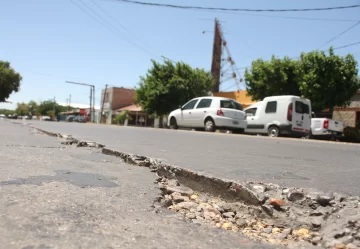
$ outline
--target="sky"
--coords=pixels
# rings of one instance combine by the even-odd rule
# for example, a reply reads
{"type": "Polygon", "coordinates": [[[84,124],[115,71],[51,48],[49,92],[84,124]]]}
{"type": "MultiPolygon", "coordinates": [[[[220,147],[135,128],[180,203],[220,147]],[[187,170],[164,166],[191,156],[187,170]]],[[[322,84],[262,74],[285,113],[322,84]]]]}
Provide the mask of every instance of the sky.
{"type": "MultiPolygon", "coordinates": [[[[1,0],[0,5],[0,60],[9,61],[14,69],[21,74],[23,78],[20,91],[11,95],[8,100],[13,104],[0,103],[0,108],[15,109],[17,102],[40,101],[54,99],[60,103],[66,103],[70,94],[72,103],[88,106],[90,89],[86,87],[64,83],[67,80],[95,85],[96,107],[100,106],[100,93],[107,83],[110,86],[133,88],[138,84],[140,76],[145,75],[151,66],[151,60],[164,61],[163,56],[174,61],[183,61],[194,67],[203,68],[210,71],[211,65],[214,22],[214,18],[218,18],[233,59],[242,74],[252,61],[259,58],[270,59],[272,55],[296,57],[301,53],[319,49],[327,49],[331,46],[338,47],[360,41],[360,24],[331,42],[323,46],[328,41],[353,25],[360,20],[360,8],[327,11],[274,13],[268,12],[223,12],[173,9],[135,5],[114,0],[13,0],[9,1],[1,0]]],[[[298,1],[276,0],[272,1],[264,0],[201,0],[140,0],[147,2],[210,7],[264,9],[319,8],[360,4],[360,0],[308,0],[298,1]]],[[[351,53],[360,61],[360,44],[335,51],[340,55],[351,53]]],[[[222,82],[221,91],[237,90],[238,86],[231,80],[222,82]]]]}

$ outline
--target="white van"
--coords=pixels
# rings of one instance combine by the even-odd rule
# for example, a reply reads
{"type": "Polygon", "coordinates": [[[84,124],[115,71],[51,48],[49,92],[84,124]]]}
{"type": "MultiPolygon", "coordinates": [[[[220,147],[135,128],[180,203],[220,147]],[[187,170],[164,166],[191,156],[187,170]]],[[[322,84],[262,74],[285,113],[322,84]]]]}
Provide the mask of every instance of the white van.
{"type": "Polygon", "coordinates": [[[281,135],[289,135],[299,137],[307,136],[310,132],[311,126],[311,101],[297,96],[286,95],[281,96],[273,96],[264,98],[263,100],[252,105],[245,109],[247,116],[247,127],[244,133],[261,134],[267,134],[271,137],[277,137],[281,135]]]}

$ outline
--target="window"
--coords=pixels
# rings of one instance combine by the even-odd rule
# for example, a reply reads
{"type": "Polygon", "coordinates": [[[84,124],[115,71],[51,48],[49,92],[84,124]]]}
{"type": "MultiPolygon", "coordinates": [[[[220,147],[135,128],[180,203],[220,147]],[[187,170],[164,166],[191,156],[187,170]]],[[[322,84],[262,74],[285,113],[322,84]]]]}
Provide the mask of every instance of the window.
{"type": "Polygon", "coordinates": [[[276,113],[277,109],[277,101],[270,101],[269,103],[268,101],[265,111],[265,113],[276,113]]]}
{"type": "Polygon", "coordinates": [[[193,109],[195,105],[198,101],[198,99],[194,99],[196,100],[193,100],[184,105],[182,109],[185,110],[193,109]]]}
{"type": "Polygon", "coordinates": [[[199,103],[196,108],[196,109],[203,108],[209,108],[211,106],[212,100],[213,99],[201,99],[199,103]]]}
{"type": "Polygon", "coordinates": [[[310,113],[310,109],[309,105],[299,101],[296,101],[295,104],[295,112],[297,113],[304,114],[308,114],[310,113]]]}
{"type": "Polygon", "coordinates": [[[242,105],[235,101],[231,100],[220,100],[220,107],[223,108],[234,109],[239,110],[243,110],[243,109],[242,105]]]}
{"type": "Polygon", "coordinates": [[[252,115],[250,116],[255,116],[257,109],[258,108],[252,108],[248,109],[244,112],[247,112],[245,113],[249,115],[250,114],[252,115]]]}

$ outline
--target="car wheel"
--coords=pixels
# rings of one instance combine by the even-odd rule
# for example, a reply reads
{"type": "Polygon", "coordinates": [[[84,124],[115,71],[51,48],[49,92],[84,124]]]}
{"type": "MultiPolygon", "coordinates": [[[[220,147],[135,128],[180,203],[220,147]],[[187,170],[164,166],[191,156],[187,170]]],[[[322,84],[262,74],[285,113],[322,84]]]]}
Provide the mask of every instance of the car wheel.
{"type": "Polygon", "coordinates": [[[214,132],[216,130],[215,123],[212,118],[207,118],[204,123],[205,127],[205,131],[210,132],[214,132]]]}
{"type": "Polygon", "coordinates": [[[170,120],[170,129],[175,129],[173,130],[178,129],[177,122],[175,117],[172,117],[170,120]]]}
{"type": "Polygon", "coordinates": [[[270,128],[269,126],[268,132],[268,136],[271,137],[279,137],[280,134],[279,129],[279,128],[275,126],[271,126],[270,128]]]}

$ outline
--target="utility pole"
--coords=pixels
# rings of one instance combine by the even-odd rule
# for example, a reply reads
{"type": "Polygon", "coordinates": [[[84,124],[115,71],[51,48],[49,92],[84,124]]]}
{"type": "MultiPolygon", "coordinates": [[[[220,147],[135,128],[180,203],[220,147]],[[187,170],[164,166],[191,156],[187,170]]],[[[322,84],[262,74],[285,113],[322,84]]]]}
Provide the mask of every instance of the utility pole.
{"type": "Polygon", "coordinates": [[[95,86],[94,85],[92,86],[93,92],[93,106],[92,113],[93,115],[92,114],[94,124],[96,120],[95,119],[95,86]]]}
{"type": "Polygon", "coordinates": [[[92,96],[94,92],[94,96],[95,94],[95,86],[93,85],[88,84],[84,83],[68,81],[65,81],[65,83],[80,85],[86,86],[90,87],[90,118],[92,122],[93,120],[93,114],[92,107],[93,101],[95,104],[95,97],[92,96]]]}
{"type": "Polygon", "coordinates": [[[220,88],[220,78],[221,64],[222,48],[221,50],[222,43],[222,39],[219,21],[217,20],[219,19],[215,18],[215,30],[213,47],[212,64],[211,69],[211,73],[215,81],[214,88],[213,86],[212,92],[219,92],[220,88]]]}
{"type": "Polygon", "coordinates": [[[71,93],[69,96],[68,110],[69,111],[70,111],[71,103],[71,93]]]}
{"type": "Polygon", "coordinates": [[[103,102],[102,103],[100,117],[101,117],[100,122],[101,123],[102,123],[103,117],[103,112],[105,101],[105,99],[107,91],[107,86],[108,86],[106,83],[103,97],[103,102]]]}
{"type": "Polygon", "coordinates": [[[54,116],[55,118],[56,112],[55,114],[56,111],[56,107],[55,109],[56,105],[56,99],[54,95],[54,109],[53,107],[54,116]]]}

